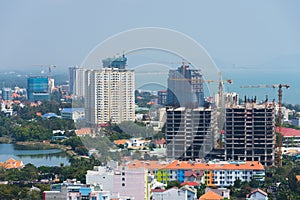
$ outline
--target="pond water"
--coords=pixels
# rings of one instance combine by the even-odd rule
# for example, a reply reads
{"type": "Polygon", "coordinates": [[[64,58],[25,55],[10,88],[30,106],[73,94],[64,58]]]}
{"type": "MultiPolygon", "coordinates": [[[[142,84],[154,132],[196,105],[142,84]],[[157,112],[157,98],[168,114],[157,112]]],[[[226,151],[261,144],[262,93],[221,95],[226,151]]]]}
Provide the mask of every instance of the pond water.
{"type": "Polygon", "coordinates": [[[16,160],[22,160],[23,163],[26,164],[30,163],[38,167],[41,166],[60,166],[61,164],[68,165],[69,165],[69,159],[65,152],[64,152],[59,149],[36,150],[24,150],[13,144],[0,144],[0,162],[4,162],[10,158],[14,158],[16,160]]]}

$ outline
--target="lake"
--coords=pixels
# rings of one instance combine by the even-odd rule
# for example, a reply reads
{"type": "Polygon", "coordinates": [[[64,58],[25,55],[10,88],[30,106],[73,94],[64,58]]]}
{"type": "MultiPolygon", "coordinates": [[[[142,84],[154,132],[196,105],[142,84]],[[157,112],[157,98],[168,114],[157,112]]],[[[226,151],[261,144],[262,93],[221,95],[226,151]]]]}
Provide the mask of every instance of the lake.
{"type": "Polygon", "coordinates": [[[4,162],[10,158],[14,158],[16,160],[22,160],[23,163],[26,164],[30,163],[38,167],[41,166],[60,166],[62,162],[65,165],[69,165],[69,159],[65,152],[64,152],[59,149],[36,150],[22,150],[18,148],[13,144],[0,144],[0,162],[4,162]]]}

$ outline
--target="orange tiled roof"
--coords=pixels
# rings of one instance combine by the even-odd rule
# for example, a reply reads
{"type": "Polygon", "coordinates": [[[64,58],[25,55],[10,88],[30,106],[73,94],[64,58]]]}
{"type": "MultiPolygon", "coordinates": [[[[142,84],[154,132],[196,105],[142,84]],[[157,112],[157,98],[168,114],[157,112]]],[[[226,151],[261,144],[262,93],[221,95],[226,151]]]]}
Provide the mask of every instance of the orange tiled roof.
{"type": "Polygon", "coordinates": [[[221,196],[217,194],[210,190],[208,192],[202,195],[199,199],[200,200],[222,200],[225,199],[221,196]]]}
{"type": "Polygon", "coordinates": [[[11,158],[5,162],[8,163],[12,163],[16,161],[15,159],[11,158]]]}
{"type": "Polygon", "coordinates": [[[127,164],[128,168],[135,169],[141,168],[143,167],[147,169],[152,170],[165,168],[169,165],[168,164],[167,162],[163,163],[158,161],[145,161],[135,160],[131,162],[128,165],[127,164]]]}
{"type": "Polygon", "coordinates": [[[92,132],[91,128],[81,128],[83,129],[75,130],[75,134],[78,135],[91,134],[92,132]]]}
{"type": "Polygon", "coordinates": [[[126,142],[130,141],[128,140],[122,139],[120,140],[115,140],[114,143],[116,145],[122,145],[126,144],[126,142]]]}
{"type": "Polygon", "coordinates": [[[20,160],[16,160],[12,158],[10,158],[10,159],[4,162],[0,162],[0,166],[1,166],[7,169],[18,168],[22,168],[24,165],[22,161],[20,160]]]}
{"type": "Polygon", "coordinates": [[[300,175],[296,175],[297,182],[298,181],[300,181],[300,175]]]}
{"type": "Polygon", "coordinates": [[[176,160],[170,163],[165,162],[165,163],[160,162],[156,161],[143,161],[135,160],[126,165],[130,168],[137,168],[144,167],[148,169],[166,169],[171,170],[184,169],[205,170],[250,170],[248,169],[257,170],[264,170],[264,166],[260,163],[256,161],[248,161],[244,163],[237,164],[229,163],[221,164],[223,163],[196,163],[198,162],[193,163],[186,161],[180,161],[176,160]]]}

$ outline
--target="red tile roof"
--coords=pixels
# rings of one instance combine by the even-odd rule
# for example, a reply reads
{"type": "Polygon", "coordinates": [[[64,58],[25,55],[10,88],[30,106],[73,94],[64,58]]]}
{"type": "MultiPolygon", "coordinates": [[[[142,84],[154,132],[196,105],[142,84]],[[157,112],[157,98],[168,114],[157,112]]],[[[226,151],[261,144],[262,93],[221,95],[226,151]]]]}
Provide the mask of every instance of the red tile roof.
{"type": "Polygon", "coordinates": [[[199,186],[199,183],[197,182],[184,182],[180,185],[182,186],[186,185],[193,186],[199,186]]]}
{"type": "Polygon", "coordinates": [[[202,172],[201,171],[198,175],[197,172],[193,171],[185,171],[184,174],[185,177],[192,177],[190,176],[198,177],[202,177],[204,173],[202,172]]]}
{"type": "MultiPolygon", "coordinates": [[[[281,130],[281,132],[284,137],[294,137],[296,136],[300,137],[300,130],[297,130],[295,129],[282,127],[281,130]]],[[[276,131],[279,132],[279,128],[277,126],[276,131]]]]}
{"type": "Polygon", "coordinates": [[[163,138],[160,140],[155,140],[155,143],[156,145],[161,144],[165,144],[166,142],[167,141],[163,138]]]}
{"type": "Polygon", "coordinates": [[[151,192],[164,192],[166,190],[164,189],[152,189],[151,192]]]}

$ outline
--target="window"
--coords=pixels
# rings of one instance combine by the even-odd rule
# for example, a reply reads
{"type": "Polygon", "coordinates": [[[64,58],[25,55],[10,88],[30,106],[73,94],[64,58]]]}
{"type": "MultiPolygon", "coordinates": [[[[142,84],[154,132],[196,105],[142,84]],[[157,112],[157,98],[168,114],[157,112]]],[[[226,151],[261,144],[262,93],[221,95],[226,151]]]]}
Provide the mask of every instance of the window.
{"type": "Polygon", "coordinates": [[[123,176],[122,181],[125,181],[125,178],[123,176]]]}
{"type": "Polygon", "coordinates": [[[122,183],[122,186],[125,187],[125,183],[122,183]]]}

